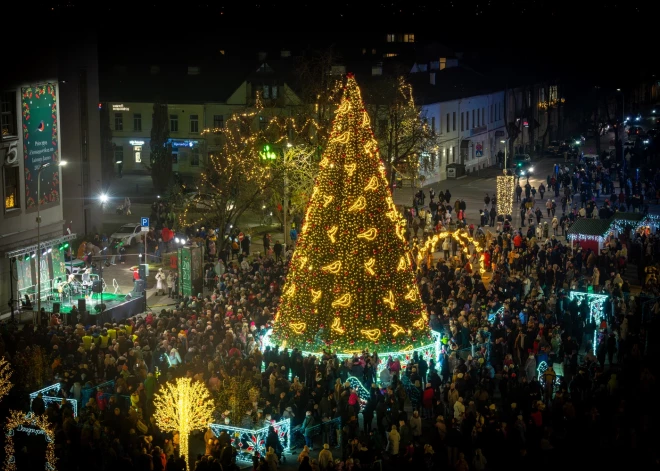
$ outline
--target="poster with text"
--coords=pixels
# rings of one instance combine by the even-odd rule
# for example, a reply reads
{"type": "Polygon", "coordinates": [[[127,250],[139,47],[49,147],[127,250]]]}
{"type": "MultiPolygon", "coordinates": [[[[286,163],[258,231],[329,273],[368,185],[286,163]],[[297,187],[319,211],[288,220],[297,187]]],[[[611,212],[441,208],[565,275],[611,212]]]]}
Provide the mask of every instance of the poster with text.
{"type": "Polygon", "coordinates": [[[48,83],[32,87],[22,88],[22,122],[26,202],[27,209],[36,207],[38,199],[44,204],[59,202],[60,197],[59,191],[60,169],[56,164],[59,160],[57,105],[57,84],[48,83]],[[38,188],[38,178],[39,168],[45,164],[51,164],[41,170],[41,186],[39,190],[41,194],[37,196],[38,188]]]}
{"type": "Polygon", "coordinates": [[[61,279],[62,281],[66,281],[66,270],[65,263],[62,251],[58,250],[54,250],[51,254],[53,280],[61,279]]]}
{"type": "Polygon", "coordinates": [[[190,248],[184,247],[179,249],[179,284],[182,297],[183,296],[192,296],[192,284],[191,261],[191,252],[190,248]]]}
{"type": "Polygon", "coordinates": [[[32,259],[26,260],[16,260],[17,276],[17,286],[19,291],[26,289],[34,285],[32,277],[32,259]]]}
{"type": "Polygon", "coordinates": [[[48,253],[40,258],[41,271],[40,275],[41,291],[42,293],[47,292],[50,286],[50,281],[52,278],[51,263],[50,265],[51,255],[52,254],[48,253]]]}

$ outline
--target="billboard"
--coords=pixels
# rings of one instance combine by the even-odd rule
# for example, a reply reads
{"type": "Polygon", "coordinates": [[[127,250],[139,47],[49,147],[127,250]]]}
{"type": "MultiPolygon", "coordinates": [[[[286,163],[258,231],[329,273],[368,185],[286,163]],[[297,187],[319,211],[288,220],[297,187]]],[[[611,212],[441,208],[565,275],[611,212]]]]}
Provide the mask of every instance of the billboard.
{"type": "Polygon", "coordinates": [[[56,203],[60,200],[59,167],[55,164],[59,159],[57,92],[57,85],[53,83],[47,83],[42,85],[32,86],[21,89],[22,128],[23,139],[26,209],[35,208],[39,199],[41,204],[56,203]],[[49,167],[44,168],[41,173],[41,194],[37,196],[38,176],[38,170],[40,166],[47,163],[52,163],[49,167]]]}

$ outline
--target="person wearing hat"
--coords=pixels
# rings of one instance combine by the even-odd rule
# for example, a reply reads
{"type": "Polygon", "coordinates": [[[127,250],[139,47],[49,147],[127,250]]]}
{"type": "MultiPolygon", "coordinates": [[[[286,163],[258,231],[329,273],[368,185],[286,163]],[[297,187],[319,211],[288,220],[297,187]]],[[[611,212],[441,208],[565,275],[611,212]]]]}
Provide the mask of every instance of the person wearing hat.
{"type": "Polygon", "coordinates": [[[328,443],[325,443],[322,450],[319,453],[318,459],[318,463],[320,471],[327,471],[331,469],[333,462],[333,458],[331,450],[330,452],[330,447],[328,443]]]}

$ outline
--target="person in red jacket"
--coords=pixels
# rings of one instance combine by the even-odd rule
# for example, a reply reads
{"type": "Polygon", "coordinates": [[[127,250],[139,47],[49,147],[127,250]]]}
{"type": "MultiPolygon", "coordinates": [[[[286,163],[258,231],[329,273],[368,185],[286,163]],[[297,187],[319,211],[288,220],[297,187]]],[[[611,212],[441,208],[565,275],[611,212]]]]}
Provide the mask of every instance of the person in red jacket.
{"type": "Polygon", "coordinates": [[[423,409],[423,414],[425,419],[431,418],[433,415],[433,409],[434,397],[435,393],[431,383],[427,383],[423,392],[423,397],[422,401],[423,409]]]}

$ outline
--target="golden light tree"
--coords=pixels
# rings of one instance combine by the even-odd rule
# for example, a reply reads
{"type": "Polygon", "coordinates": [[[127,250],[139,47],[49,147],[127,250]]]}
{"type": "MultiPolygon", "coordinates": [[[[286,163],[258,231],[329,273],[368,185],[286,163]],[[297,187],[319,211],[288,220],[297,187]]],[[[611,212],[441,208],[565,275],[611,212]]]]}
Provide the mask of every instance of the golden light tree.
{"type": "Polygon", "coordinates": [[[431,335],[412,269],[412,261],[405,237],[405,222],[394,205],[384,165],[380,159],[377,143],[355,79],[349,73],[341,102],[337,110],[332,133],[320,164],[320,171],[307,207],[300,237],[292,259],[275,321],[272,338],[280,344],[316,352],[328,347],[343,353],[359,352],[364,349],[394,351],[408,350],[431,342],[431,335]]]}
{"type": "Polygon", "coordinates": [[[183,456],[189,469],[188,445],[189,435],[192,431],[206,429],[212,421],[215,405],[206,386],[201,382],[193,381],[189,378],[179,378],[174,382],[167,382],[161,390],[154,396],[154,405],[155,409],[154,416],[157,426],[165,432],[179,432],[180,438],[180,456],[183,456]]]}
{"type": "Polygon", "coordinates": [[[220,413],[220,419],[229,419],[232,425],[239,426],[240,422],[245,414],[251,410],[255,416],[258,408],[253,404],[259,400],[260,392],[259,387],[252,381],[248,378],[242,377],[231,377],[224,380],[222,384],[215,396],[217,409],[220,413]]]}
{"type": "Polygon", "coordinates": [[[13,385],[10,381],[10,379],[13,373],[10,364],[6,361],[4,357],[0,357],[0,401],[9,391],[13,385]]]}

